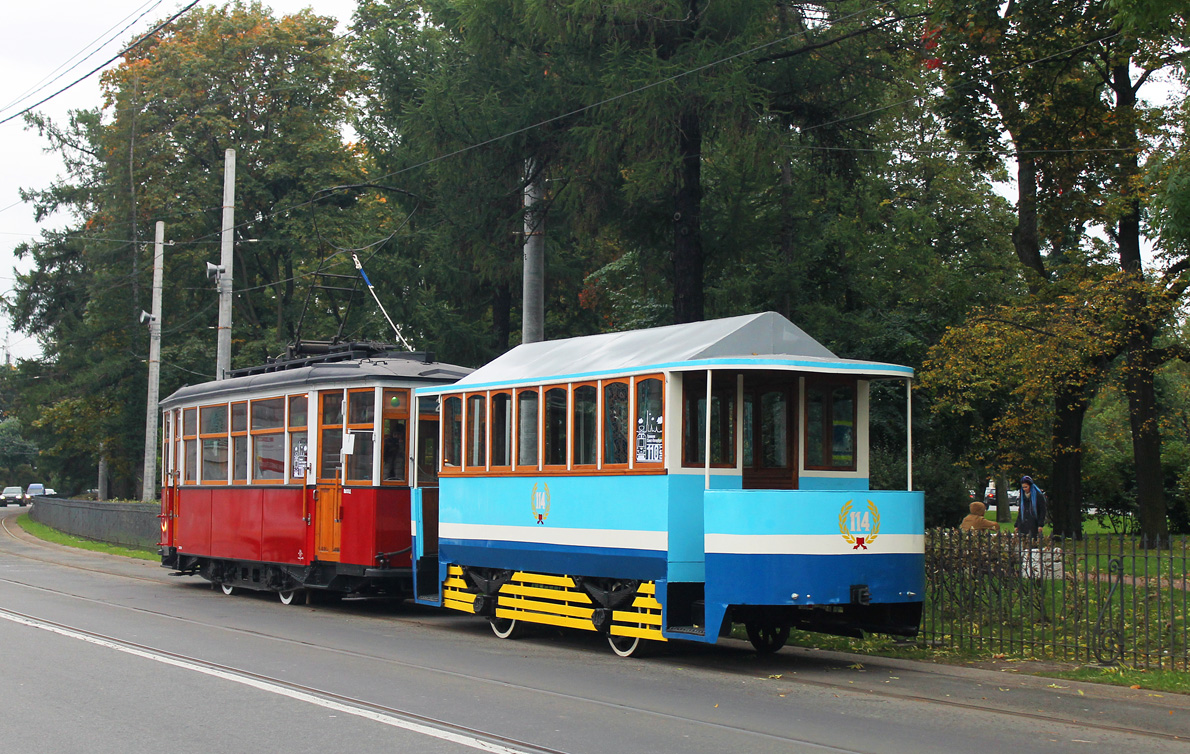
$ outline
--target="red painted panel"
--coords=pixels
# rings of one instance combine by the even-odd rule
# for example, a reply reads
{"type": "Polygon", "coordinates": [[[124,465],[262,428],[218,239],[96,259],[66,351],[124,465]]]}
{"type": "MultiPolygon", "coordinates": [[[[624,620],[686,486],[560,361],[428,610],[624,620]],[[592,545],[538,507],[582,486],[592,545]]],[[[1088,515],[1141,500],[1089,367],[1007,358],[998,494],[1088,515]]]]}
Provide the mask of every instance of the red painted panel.
{"type": "Polygon", "coordinates": [[[341,499],[341,527],[340,562],[371,567],[376,565],[374,543],[376,495],[376,488],[364,487],[344,487],[341,499]]]}
{"type": "Polygon", "coordinates": [[[173,504],[173,489],[167,486],[162,488],[161,493],[161,501],[159,517],[160,525],[160,533],[158,545],[162,547],[168,547],[173,546],[174,532],[172,524],[173,504]]]}
{"type": "Polygon", "coordinates": [[[261,546],[261,558],[266,562],[285,563],[303,565],[307,564],[312,545],[307,541],[308,527],[303,519],[302,495],[307,496],[307,506],[314,504],[309,499],[309,490],[286,488],[267,488],[263,490],[263,536],[261,546]]]}
{"type": "Polygon", "coordinates": [[[263,489],[231,486],[211,490],[212,501],[211,556],[250,561],[261,561],[262,515],[263,489]]]}
{"type": "Polygon", "coordinates": [[[207,556],[211,555],[211,489],[189,487],[180,489],[178,493],[178,517],[175,521],[177,527],[175,539],[175,544],[181,552],[189,554],[207,556]]]}
{"type": "MultiPolygon", "coordinates": [[[[398,488],[382,488],[377,495],[376,511],[375,552],[393,552],[410,547],[411,537],[410,490],[398,488]]],[[[389,559],[392,567],[411,567],[411,554],[407,553],[389,559]]]]}

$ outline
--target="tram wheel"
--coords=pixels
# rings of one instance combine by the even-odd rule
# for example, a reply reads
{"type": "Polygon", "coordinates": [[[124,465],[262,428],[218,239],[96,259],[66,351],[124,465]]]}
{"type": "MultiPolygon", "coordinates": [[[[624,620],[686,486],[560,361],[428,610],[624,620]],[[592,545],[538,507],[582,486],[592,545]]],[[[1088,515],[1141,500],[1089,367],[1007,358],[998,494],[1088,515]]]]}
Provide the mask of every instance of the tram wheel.
{"type": "Polygon", "coordinates": [[[790,630],[788,626],[781,626],[765,623],[746,623],[745,628],[749,640],[758,654],[770,654],[776,652],[784,646],[788,638],[790,630]]]}
{"type": "Polygon", "coordinates": [[[607,638],[609,645],[615,654],[620,657],[640,657],[646,654],[651,642],[636,636],[622,636],[609,634],[607,638]]]}
{"type": "Polygon", "coordinates": [[[234,591],[234,586],[230,584],[226,583],[221,583],[220,587],[222,591],[225,595],[232,595],[234,591]]]}
{"type": "Polygon", "coordinates": [[[523,634],[523,627],[521,623],[514,619],[493,617],[488,620],[494,633],[498,638],[505,639],[517,639],[523,634]]]}
{"type": "MultiPolygon", "coordinates": [[[[293,604],[298,597],[303,593],[303,590],[297,589],[281,590],[277,593],[280,601],[284,605],[288,605],[293,604]]],[[[298,600],[299,604],[302,600],[298,600]]]]}

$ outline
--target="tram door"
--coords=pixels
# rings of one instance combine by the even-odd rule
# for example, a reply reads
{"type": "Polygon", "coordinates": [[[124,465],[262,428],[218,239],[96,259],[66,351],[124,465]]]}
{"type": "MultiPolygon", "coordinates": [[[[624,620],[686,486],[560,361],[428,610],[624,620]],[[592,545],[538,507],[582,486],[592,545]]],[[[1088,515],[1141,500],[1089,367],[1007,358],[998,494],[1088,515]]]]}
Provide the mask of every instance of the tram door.
{"type": "Polygon", "coordinates": [[[319,397],[319,457],[314,509],[315,516],[314,523],[315,553],[318,560],[338,562],[340,558],[343,476],[344,408],[344,396],[342,390],[320,392],[319,397]]]}
{"type": "Polygon", "coordinates": [[[177,517],[179,475],[177,469],[177,437],[181,434],[175,429],[176,415],[180,412],[166,411],[163,415],[163,441],[162,457],[163,461],[162,486],[162,506],[160,516],[161,537],[160,546],[176,546],[176,532],[174,523],[177,517]]]}
{"type": "Polygon", "coordinates": [[[761,372],[744,374],[744,409],[743,428],[744,450],[742,487],[746,489],[797,489],[797,385],[796,378],[785,373],[769,374],[761,372]]]}

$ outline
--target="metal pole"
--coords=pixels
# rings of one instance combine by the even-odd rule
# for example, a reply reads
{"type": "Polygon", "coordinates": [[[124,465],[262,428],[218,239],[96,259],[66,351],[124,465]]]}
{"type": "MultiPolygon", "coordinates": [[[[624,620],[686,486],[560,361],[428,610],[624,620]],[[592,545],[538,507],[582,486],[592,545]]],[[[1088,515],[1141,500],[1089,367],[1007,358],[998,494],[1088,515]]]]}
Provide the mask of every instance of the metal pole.
{"type": "Polygon", "coordinates": [[[539,206],[542,198],[542,190],[539,182],[531,177],[536,165],[531,158],[526,161],[526,172],[530,179],[525,187],[523,196],[525,241],[524,246],[522,321],[522,343],[540,342],[544,339],[544,214],[539,206]]]}
{"type": "Polygon", "coordinates": [[[704,489],[710,490],[711,465],[711,439],[712,435],[711,428],[712,406],[712,370],[708,369],[707,372],[704,439],[705,443],[704,489]]]}
{"type": "Polygon", "coordinates": [[[155,499],[156,479],[159,380],[160,368],[161,313],[163,270],[164,223],[158,220],[155,230],[153,278],[151,303],[152,311],[149,319],[150,347],[148,363],[148,391],[146,415],[143,478],[142,483],[142,500],[147,502],[155,499]]]}
{"type": "Polygon", "coordinates": [[[218,314],[216,380],[223,380],[230,368],[231,354],[232,299],[233,283],[233,254],[235,150],[227,149],[225,153],[225,173],[222,216],[221,249],[220,271],[217,278],[217,286],[219,294],[218,314]]]}

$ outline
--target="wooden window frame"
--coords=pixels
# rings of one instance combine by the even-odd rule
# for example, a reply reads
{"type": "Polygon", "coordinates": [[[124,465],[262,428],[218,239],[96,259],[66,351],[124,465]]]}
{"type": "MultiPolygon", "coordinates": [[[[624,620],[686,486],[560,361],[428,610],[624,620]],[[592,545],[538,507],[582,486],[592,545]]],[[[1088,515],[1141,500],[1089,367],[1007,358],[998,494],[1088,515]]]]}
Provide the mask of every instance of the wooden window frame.
{"type": "Polygon", "coordinates": [[[226,403],[199,405],[198,418],[198,470],[199,483],[203,485],[229,485],[232,472],[231,440],[229,432],[230,428],[230,406],[226,403]],[[205,474],[205,443],[209,440],[221,440],[225,441],[226,469],[226,478],[207,480],[205,474]],[[209,410],[223,408],[224,431],[220,432],[205,432],[204,414],[209,410]]]}
{"type": "Polygon", "coordinates": [[[545,385],[541,386],[541,404],[539,408],[541,418],[540,451],[541,467],[542,472],[564,472],[570,470],[570,417],[572,409],[571,402],[571,392],[567,383],[545,385]],[[548,417],[548,398],[550,391],[560,390],[565,400],[563,415],[566,422],[561,441],[565,462],[558,464],[548,464],[547,447],[548,417]]]}
{"type": "Polygon", "coordinates": [[[285,396],[270,396],[250,400],[248,416],[249,440],[249,475],[250,483],[254,485],[281,485],[286,483],[288,472],[285,454],[287,444],[286,431],[286,421],[287,401],[285,396]],[[257,438],[271,435],[281,435],[282,461],[282,468],[279,479],[257,479],[256,474],[256,448],[257,438]],[[265,403],[271,401],[281,401],[281,420],[279,426],[260,429],[253,428],[257,405],[265,403]]]}
{"type": "Polygon", "coordinates": [[[630,468],[637,470],[663,469],[665,465],[665,456],[668,444],[671,439],[671,431],[669,426],[672,422],[666,420],[666,379],[663,373],[637,375],[632,378],[632,388],[630,392],[630,413],[631,417],[630,440],[630,468]],[[638,458],[637,440],[640,419],[639,412],[639,384],[650,379],[658,380],[660,384],[662,427],[662,445],[660,461],[643,461],[638,458]]]}
{"type": "Polygon", "coordinates": [[[568,461],[567,468],[572,471],[594,471],[598,469],[600,460],[599,446],[600,436],[599,428],[600,424],[600,389],[597,381],[570,383],[568,393],[568,425],[567,429],[568,441],[568,461]],[[593,420],[595,433],[594,442],[594,462],[587,464],[579,464],[576,457],[578,435],[577,430],[576,413],[578,408],[577,399],[577,390],[586,387],[593,388],[595,406],[593,420]]]}
{"type": "MultiPolygon", "coordinates": [[[[731,462],[711,462],[710,469],[733,469],[739,466],[740,459],[737,453],[737,445],[740,438],[741,427],[736,426],[738,412],[742,404],[742,397],[739,393],[735,372],[716,372],[712,369],[712,396],[721,390],[729,390],[732,396],[731,410],[723,415],[729,417],[731,432],[730,443],[720,437],[722,447],[729,448],[731,462]]],[[[692,396],[696,406],[698,400],[706,400],[706,370],[683,372],[682,389],[682,418],[680,460],[681,466],[688,469],[706,468],[706,461],[687,461],[687,422],[694,417],[687,417],[686,410],[692,396]],[[687,379],[693,375],[698,376],[692,380],[687,379]]],[[[704,441],[705,437],[705,430],[696,442],[704,441]]],[[[709,457],[712,448],[708,447],[704,450],[709,457]]]]}
{"type": "MultiPolygon", "coordinates": [[[[376,404],[377,398],[375,386],[366,388],[350,388],[346,390],[344,409],[344,422],[343,429],[344,437],[348,434],[370,434],[372,440],[371,457],[369,463],[370,473],[367,478],[348,476],[350,465],[344,458],[343,467],[343,486],[373,486],[377,473],[377,418],[376,404]],[[371,420],[363,422],[351,422],[352,395],[365,395],[370,399],[366,402],[371,406],[371,420]]],[[[352,452],[351,459],[361,454],[352,452]]]]}
{"type": "Polygon", "coordinates": [[[513,467],[514,473],[523,472],[535,473],[541,470],[543,458],[543,402],[542,391],[539,386],[513,389],[515,436],[514,446],[513,467]],[[520,424],[521,420],[520,411],[520,398],[522,394],[536,394],[537,413],[536,418],[536,447],[535,460],[533,464],[520,464],[520,424]]]}
{"type": "Polygon", "coordinates": [[[488,470],[495,473],[510,473],[515,465],[516,456],[517,424],[515,397],[514,391],[510,388],[488,391],[487,406],[488,415],[487,420],[488,452],[486,457],[488,470]],[[507,439],[508,464],[495,464],[493,454],[496,441],[496,399],[500,396],[506,396],[509,400],[507,439]]]}
{"type": "Polygon", "coordinates": [[[315,465],[314,476],[317,484],[344,484],[346,472],[341,455],[341,451],[347,416],[347,401],[345,392],[342,388],[333,390],[318,390],[315,404],[316,414],[314,426],[317,432],[317,455],[314,461],[315,465]],[[326,449],[324,441],[324,434],[326,429],[337,429],[339,433],[337,451],[340,457],[339,474],[331,476],[323,476],[322,462],[326,449]],[[325,399],[332,396],[336,396],[342,401],[339,421],[334,424],[327,424],[324,420],[324,409],[325,399]]]}
{"type": "Polygon", "coordinates": [[[248,401],[235,401],[229,404],[229,415],[228,419],[229,433],[230,473],[229,483],[235,485],[248,485],[251,477],[251,458],[252,454],[251,439],[248,434],[249,410],[248,401]],[[236,464],[235,447],[237,438],[242,438],[246,446],[245,475],[243,479],[235,479],[236,464]],[[234,416],[236,406],[244,406],[244,430],[236,430],[234,416]]]}
{"type": "Polygon", "coordinates": [[[306,480],[311,461],[310,454],[310,421],[309,393],[287,394],[285,403],[286,461],[287,477],[290,484],[304,484],[306,480]],[[306,464],[302,474],[297,476],[293,462],[294,437],[301,434],[305,434],[306,442],[306,464]],[[299,425],[294,423],[292,408],[294,399],[304,401],[306,405],[306,421],[299,425]]]}
{"type": "Polygon", "coordinates": [[[411,486],[410,446],[412,417],[411,402],[413,398],[410,388],[381,388],[381,409],[378,425],[378,436],[380,440],[380,452],[379,481],[382,486],[411,486]],[[384,421],[405,421],[402,461],[404,469],[404,478],[399,480],[386,480],[384,468],[386,456],[385,452],[389,436],[384,430],[384,421]],[[389,396],[395,394],[404,394],[404,408],[391,408],[389,396]]]}
{"type": "Polygon", "coordinates": [[[182,456],[183,484],[188,485],[200,485],[200,474],[201,448],[198,435],[199,429],[198,406],[181,409],[182,428],[181,443],[182,456]],[[193,461],[189,451],[188,442],[195,449],[193,461]],[[187,428],[187,416],[188,412],[192,418],[191,427],[187,428]]]}
{"type": "Polygon", "coordinates": [[[465,392],[463,402],[462,430],[463,434],[462,447],[463,452],[462,463],[462,473],[473,473],[479,471],[487,471],[489,467],[489,439],[490,425],[488,413],[490,406],[488,391],[465,392]],[[482,463],[472,463],[473,451],[475,447],[472,443],[472,402],[477,399],[483,400],[483,408],[480,414],[484,424],[482,430],[482,437],[476,438],[483,453],[482,463]]]}
{"type": "Polygon", "coordinates": [[[858,434],[859,382],[858,378],[843,376],[816,376],[806,378],[804,385],[804,394],[801,401],[803,432],[802,462],[804,470],[811,471],[854,472],[858,470],[859,442],[858,434]],[[849,466],[827,465],[813,465],[809,464],[810,441],[810,416],[808,408],[811,388],[824,388],[829,401],[824,405],[823,422],[823,432],[817,443],[824,453],[824,458],[833,459],[833,430],[834,426],[832,388],[841,386],[850,387],[852,392],[852,462],[849,466]]]}
{"type": "Polygon", "coordinates": [[[634,431],[633,421],[634,403],[634,398],[632,379],[625,377],[603,380],[599,382],[598,394],[599,426],[599,461],[600,469],[621,471],[630,469],[635,454],[635,449],[633,441],[634,431]],[[606,454],[606,446],[608,434],[607,398],[606,393],[607,388],[614,384],[623,384],[627,392],[627,410],[625,418],[627,433],[625,440],[627,444],[626,451],[626,460],[622,463],[609,463],[606,454]]]}
{"type": "Polygon", "coordinates": [[[466,430],[465,423],[466,404],[464,400],[464,393],[440,394],[439,447],[439,476],[457,476],[462,474],[464,470],[466,430]],[[457,418],[460,428],[460,432],[457,450],[458,454],[458,464],[447,464],[447,451],[451,447],[447,442],[449,434],[449,424],[453,423],[454,416],[448,414],[451,400],[458,400],[458,407],[457,418]]]}

